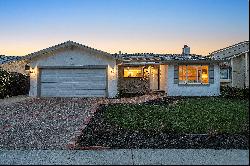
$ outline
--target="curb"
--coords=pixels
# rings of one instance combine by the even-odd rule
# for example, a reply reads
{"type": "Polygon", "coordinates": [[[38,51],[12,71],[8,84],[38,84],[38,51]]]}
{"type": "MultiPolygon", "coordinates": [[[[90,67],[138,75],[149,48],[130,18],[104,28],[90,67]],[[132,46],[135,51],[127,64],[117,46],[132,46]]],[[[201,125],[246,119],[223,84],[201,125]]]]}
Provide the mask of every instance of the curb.
{"type": "Polygon", "coordinates": [[[77,147],[77,150],[107,150],[112,149],[110,147],[96,146],[85,146],[83,147],[77,147]]]}

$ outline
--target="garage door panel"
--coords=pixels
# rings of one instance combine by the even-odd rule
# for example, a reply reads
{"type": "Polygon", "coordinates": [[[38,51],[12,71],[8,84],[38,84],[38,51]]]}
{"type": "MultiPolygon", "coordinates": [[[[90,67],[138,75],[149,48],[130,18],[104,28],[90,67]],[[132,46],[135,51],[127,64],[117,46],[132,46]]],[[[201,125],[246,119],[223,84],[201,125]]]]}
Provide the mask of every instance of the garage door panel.
{"type": "Polygon", "coordinates": [[[50,89],[54,88],[54,90],[57,86],[57,83],[43,83],[41,84],[41,88],[42,90],[46,89],[50,89]]]}
{"type": "Polygon", "coordinates": [[[42,69],[41,73],[43,74],[41,75],[53,75],[57,73],[58,71],[57,70],[49,69],[42,69]]]}
{"type": "Polygon", "coordinates": [[[99,77],[85,78],[77,77],[73,79],[75,80],[73,81],[78,82],[85,82],[89,83],[98,82],[105,82],[106,80],[106,78],[105,77],[101,77],[97,78],[99,77]]]}
{"type": "Polygon", "coordinates": [[[94,89],[99,90],[100,89],[104,90],[106,86],[103,84],[95,84],[93,85],[73,85],[73,88],[77,90],[94,89]]]}
{"type": "Polygon", "coordinates": [[[100,91],[99,93],[89,91],[85,90],[87,91],[82,91],[82,93],[75,93],[79,91],[63,91],[65,92],[57,91],[43,91],[41,92],[41,96],[46,97],[105,97],[106,94],[105,91],[101,90],[100,91]]]}
{"type": "Polygon", "coordinates": [[[85,70],[79,69],[72,69],[74,70],[73,73],[78,74],[103,74],[104,73],[105,75],[105,72],[102,72],[106,69],[83,69],[85,70]]]}
{"type": "MultiPolygon", "coordinates": [[[[75,73],[70,76],[75,77],[90,77],[88,78],[95,77],[93,78],[97,77],[100,78],[98,77],[102,78],[106,78],[106,76],[103,72],[103,74],[99,73],[101,74],[97,73],[92,73],[86,74],[88,73],[80,74],[75,74],[75,73]]],[[[65,77],[66,76],[67,78],[68,75],[63,76],[65,77]]],[[[61,74],[60,76],[62,76],[61,74]]]]}
{"type": "Polygon", "coordinates": [[[46,76],[41,77],[41,81],[42,83],[47,82],[58,82],[57,77],[56,77],[52,75],[50,76],[46,75],[46,76]]]}
{"type": "Polygon", "coordinates": [[[47,68],[49,69],[42,69],[42,74],[51,75],[49,74],[54,74],[59,73],[57,74],[69,73],[67,74],[74,73],[79,74],[84,73],[88,74],[89,73],[97,73],[102,74],[107,72],[103,72],[107,69],[102,68],[104,69],[51,69],[47,68]]]}
{"type": "Polygon", "coordinates": [[[61,74],[65,74],[63,73],[69,74],[73,73],[77,74],[92,73],[104,73],[102,72],[106,69],[43,69],[42,73],[47,74],[57,74],[55,73],[61,74]]]}
{"type": "Polygon", "coordinates": [[[70,94],[79,95],[92,95],[90,96],[95,95],[105,95],[105,91],[101,90],[62,90],[64,91],[60,91],[59,94],[64,95],[70,94]]]}
{"type": "MultiPolygon", "coordinates": [[[[50,79],[54,81],[55,80],[57,80],[58,84],[60,82],[84,82],[88,83],[99,82],[105,82],[106,78],[104,77],[86,77],[88,76],[84,77],[75,77],[71,76],[73,77],[61,77],[50,79]]],[[[44,80],[47,81],[51,81],[48,79],[44,80]]]]}
{"type": "Polygon", "coordinates": [[[72,88],[72,83],[68,82],[70,83],[59,83],[56,88],[59,90],[61,90],[72,89],[73,87],[72,88]]]}
{"type": "Polygon", "coordinates": [[[106,87],[107,86],[103,83],[96,83],[91,85],[86,83],[81,83],[83,84],[79,83],[42,83],[41,86],[42,89],[70,89],[80,90],[91,89],[98,89],[96,90],[100,89],[104,90],[106,87]]]}
{"type": "Polygon", "coordinates": [[[83,94],[78,95],[74,94],[61,94],[57,95],[49,95],[45,97],[104,97],[104,95],[99,95],[93,94],[95,95],[83,94]]]}
{"type": "Polygon", "coordinates": [[[106,70],[104,69],[42,69],[41,74],[41,96],[56,97],[104,97],[106,94],[106,70]]]}
{"type": "Polygon", "coordinates": [[[82,81],[87,82],[98,81],[102,82],[106,80],[106,77],[102,76],[96,77],[84,76],[86,77],[77,77],[71,76],[73,77],[66,76],[68,77],[52,76],[45,76],[41,78],[41,82],[45,83],[48,82],[59,82],[57,83],[64,82],[84,82],[82,81]]]}

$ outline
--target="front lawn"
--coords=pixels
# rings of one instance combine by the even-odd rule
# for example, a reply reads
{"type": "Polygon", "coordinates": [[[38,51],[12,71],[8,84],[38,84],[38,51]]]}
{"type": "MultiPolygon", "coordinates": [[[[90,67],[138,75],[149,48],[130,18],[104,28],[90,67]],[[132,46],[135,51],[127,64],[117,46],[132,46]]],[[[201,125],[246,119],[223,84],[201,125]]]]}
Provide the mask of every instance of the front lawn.
{"type": "Polygon", "coordinates": [[[166,132],[182,133],[203,134],[214,132],[218,133],[237,134],[242,134],[248,132],[249,125],[249,100],[231,99],[208,97],[204,98],[190,98],[177,100],[170,104],[144,104],[130,105],[126,104],[112,105],[107,107],[104,116],[107,121],[112,124],[117,125],[122,128],[132,130],[144,130],[166,132]]]}
{"type": "Polygon", "coordinates": [[[79,145],[79,149],[91,146],[100,146],[125,149],[128,148],[175,148],[188,149],[193,148],[234,149],[248,149],[249,145],[249,99],[229,99],[217,97],[207,97],[195,98],[165,97],[167,98],[152,100],[142,104],[120,104],[104,105],[96,112],[94,117],[83,131],[78,140],[79,145]]]}

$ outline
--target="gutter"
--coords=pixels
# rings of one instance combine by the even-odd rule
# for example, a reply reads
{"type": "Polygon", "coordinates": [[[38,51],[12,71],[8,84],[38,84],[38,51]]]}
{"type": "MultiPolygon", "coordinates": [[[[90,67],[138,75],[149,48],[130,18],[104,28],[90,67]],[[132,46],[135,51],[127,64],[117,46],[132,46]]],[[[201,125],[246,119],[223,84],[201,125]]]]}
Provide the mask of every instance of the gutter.
{"type": "Polygon", "coordinates": [[[173,64],[184,63],[199,64],[216,63],[227,62],[231,61],[227,59],[221,59],[219,60],[171,60],[155,61],[128,61],[130,62],[123,61],[119,64],[124,65],[155,65],[159,64],[157,65],[164,64],[173,64]]]}

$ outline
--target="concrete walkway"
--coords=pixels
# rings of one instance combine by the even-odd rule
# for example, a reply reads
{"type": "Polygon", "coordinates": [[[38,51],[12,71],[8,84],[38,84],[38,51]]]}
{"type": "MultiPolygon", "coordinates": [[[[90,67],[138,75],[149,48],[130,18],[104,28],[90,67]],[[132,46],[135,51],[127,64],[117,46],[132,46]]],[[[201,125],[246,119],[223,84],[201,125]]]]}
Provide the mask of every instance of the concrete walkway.
{"type": "Polygon", "coordinates": [[[155,165],[153,164],[162,165],[228,165],[249,165],[249,150],[224,150],[202,149],[197,150],[195,149],[154,149],[156,150],[148,149],[124,149],[126,150],[121,149],[119,150],[112,150],[92,151],[58,150],[0,150],[0,165],[18,165],[25,164],[48,165],[57,164],[96,165],[155,165]]]}

